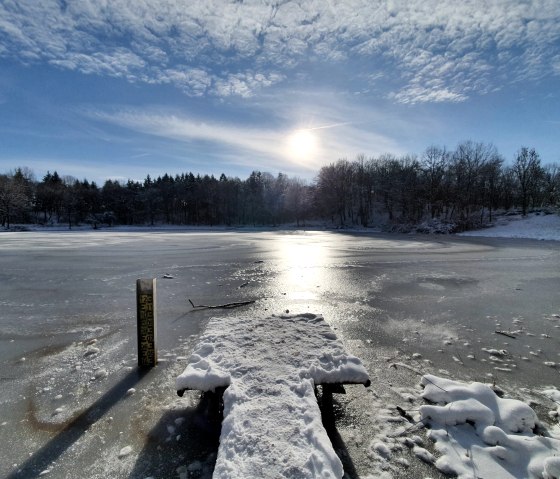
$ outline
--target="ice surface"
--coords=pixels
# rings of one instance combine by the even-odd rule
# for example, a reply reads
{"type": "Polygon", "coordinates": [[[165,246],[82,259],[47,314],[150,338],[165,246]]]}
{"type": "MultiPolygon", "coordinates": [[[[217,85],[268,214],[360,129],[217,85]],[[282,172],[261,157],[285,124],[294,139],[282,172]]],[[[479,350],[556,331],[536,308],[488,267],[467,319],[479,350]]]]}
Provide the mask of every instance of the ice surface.
{"type": "Polygon", "coordinates": [[[516,400],[499,398],[487,384],[475,383],[467,384],[426,374],[422,379],[422,383],[425,387],[423,397],[436,405],[420,406],[420,419],[431,427],[429,435],[435,442],[440,455],[435,464],[438,469],[447,474],[456,475],[460,479],[472,478],[475,470],[477,477],[497,477],[506,479],[523,477],[530,478],[558,478],[558,455],[560,451],[560,441],[554,438],[536,435],[533,431],[537,421],[536,413],[526,403],[516,400]]]}
{"type": "MultiPolygon", "coordinates": [[[[3,334],[0,346],[5,376],[17,378],[3,383],[0,436],[9,447],[0,454],[0,477],[23,465],[31,453],[35,473],[50,469],[49,477],[75,477],[75,470],[88,470],[88,477],[176,477],[175,468],[184,463],[184,477],[199,477],[189,472],[193,459],[201,459],[205,471],[212,470],[216,456],[195,455],[187,449],[204,438],[196,428],[193,434],[191,411],[198,403],[198,394],[190,393],[179,401],[169,395],[168,386],[186,364],[185,351],[191,352],[210,311],[185,316],[185,289],[192,298],[202,301],[262,298],[253,308],[281,311],[287,308],[325,312],[346,336],[345,345],[361,358],[368,359],[368,370],[376,375],[376,389],[356,387],[339,400],[346,419],[336,423],[359,477],[430,477],[430,469],[415,457],[412,447],[399,442],[412,426],[391,407],[395,401],[413,415],[420,403],[411,401],[417,376],[428,371],[458,379],[492,377],[505,389],[531,387],[542,407],[536,409],[544,422],[558,423],[560,406],[537,393],[558,386],[559,359],[557,342],[560,319],[558,300],[558,255],[556,246],[545,242],[488,240],[482,242],[440,236],[437,241],[340,233],[258,233],[174,234],[150,232],[145,228],[137,233],[11,233],[3,235],[0,262],[6,277],[0,298],[3,334]],[[43,439],[57,434],[32,428],[38,422],[54,430],[95,402],[136,365],[133,288],[137,276],[159,277],[168,271],[176,278],[161,280],[160,356],[168,359],[146,378],[155,383],[131,383],[139,392],[123,398],[54,464],[38,464],[43,439]],[[493,355],[507,363],[517,360],[518,369],[499,375],[492,370],[495,364],[481,347],[495,350],[493,355]],[[315,301],[294,302],[289,294],[308,288],[317,293],[315,301]],[[371,444],[383,443],[391,450],[391,459],[383,459],[371,444]],[[395,348],[402,348],[398,368],[388,367],[395,348]],[[322,249],[322,261],[307,262],[309,250],[322,249]],[[293,285],[295,263],[308,283],[293,285]],[[494,330],[517,331],[517,340],[494,335],[494,330]],[[126,458],[118,459],[120,449],[130,444],[134,450],[126,458]],[[176,425],[170,411],[187,418],[183,426],[176,425]],[[108,377],[91,380],[97,370],[106,369],[108,377]],[[27,421],[26,405],[33,406],[33,421],[27,421]],[[400,462],[406,456],[411,469],[403,472],[400,462]],[[446,290],[424,288],[427,283],[444,286],[446,290]],[[167,350],[177,354],[178,364],[168,357],[167,350]],[[464,367],[452,360],[452,354],[465,361],[464,367]],[[168,435],[167,423],[177,427],[173,435],[168,435]],[[154,432],[162,429],[162,438],[154,441],[154,432]],[[248,281],[251,285],[238,291],[237,286],[248,281]],[[556,368],[544,366],[543,362],[556,362],[556,368]],[[508,355],[494,354],[506,348],[508,355]],[[409,358],[415,351],[423,357],[409,358]]],[[[421,445],[440,458],[428,440],[421,445]]],[[[474,448],[474,464],[481,457],[474,448]]]]}
{"type": "Polygon", "coordinates": [[[214,477],[225,478],[256,477],[340,478],[343,474],[342,464],[333,449],[321,420],[321,413],[314,394],[314,385],[333,383],[365,383],[370,379],[359,358],[346,353],[342,344],[322,317],[313,314],[260,318],[249,317],[213,318],[193,353],[186,369],[176,380],[176,389],[196,389],[212,391],[220,387],[227,387],[224,396],[224,416],[214,477]]]}

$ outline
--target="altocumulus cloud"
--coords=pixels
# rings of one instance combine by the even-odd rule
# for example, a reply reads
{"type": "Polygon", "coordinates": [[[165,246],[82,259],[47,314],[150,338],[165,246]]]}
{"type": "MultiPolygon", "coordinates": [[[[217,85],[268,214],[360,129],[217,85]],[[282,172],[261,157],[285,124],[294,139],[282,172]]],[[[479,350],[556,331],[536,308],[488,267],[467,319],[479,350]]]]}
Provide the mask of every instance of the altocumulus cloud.
{"type": "Polygon", "coordinates": [[[560,74],[558,66],[558,44],[560,37],[560,11],[557,0],[473,0],[461,2],[453,0],[399,0],[384,2],[357,0],[331,2],[308,0],[281,2],[207,0],[198,2],[161,0],[112,0],[108,2],[37,0],[5,0],[0,5],[0,57],[28,64],[45,63],[85,73],[124,78],[131,82],[170,83],[191,96],[249,97],[276,84],[303,81],[312,85],[326,69],[334,69],[351,91],[356,90],[355,82],[375,78],[389,69],[391,75],[384,75],[384,96],[400,103],[438,102],[460,102],[474,94],[482,94],[500,88],[501,84],[527,79],[533,80],[560,74]]]}

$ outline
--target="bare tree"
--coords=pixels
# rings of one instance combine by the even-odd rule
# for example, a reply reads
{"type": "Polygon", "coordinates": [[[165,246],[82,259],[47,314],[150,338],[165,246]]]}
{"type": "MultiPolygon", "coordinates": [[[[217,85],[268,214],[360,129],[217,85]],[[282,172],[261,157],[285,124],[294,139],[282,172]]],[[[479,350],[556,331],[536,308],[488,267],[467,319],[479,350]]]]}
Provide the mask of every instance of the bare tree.
{"type": "Polygon", "coordinates": [[[503,160],[500,156],[496,154],[485,162],[481,168],[480,175],[480,193],[482,197],[481,222],[482,223],[484,215],[484,208],[486,207],[488,211],[488,218],[491,223],[493,210],[497,207],[499,199],[499,182],[503,160]]]}
{"type": "Polygon", "coordinates": [[[545,200],[545,204],[552,206],[560,206],[560,164],[556,163],[545,165],[544,170],[544,178],[545,200]]]}
{"type": "Polygon", "coordinates": [[[362,226],[367,227],[373,216],[373,203],[375,188],[375,160],[371,159],[366,161],[365,155],[359,154],[354,163],[353,202],[357,210],[357,219],[362,226]]]}
{"type": "Polygon", "coordinates": [[[397,202],[400,188],[398,184],[398,172],[400,169],[399,161],[394,155],[386,154],[379,157],[376,163],[375,180],[375,185],[374,190],[379,198],[388,214],[390,220],[394,220],[394,209],[397,202]]]}
{"type": "Polygon", "coordinates": [[[518,182],[522,211],[522,215],[526,215],[531,196],[535,195],[538,182],[542,175],[542,171],[540,163],[540,157],[534,148],[530,149],[522,147],[517,154],[514,162],[513,169],[518,182]]]}
{"type": "Polygon", "coordinates": [[[309,209],[309,188],[304,181],[298,178],[294,178],[289,180],[286,192],[285,203],[286,211],[290,219],[295,219],[298,227],[300,225],[301,220],[306,217],[309,209]]]}
{"type": "Polygon", "coordinates": [[[485,171],[492,171],[489,165],[495,163],[500,157],[495,147],[491,144],[477,143],[470,141],[466,141],[459,144],[453,155],[452,172],[453,170],[454,188],[453,195],[455,199],[455,205],[458,210],[459,215],[459,219],[463,227],[469,228],[471,221],[471,214],[484,208],[485,202],[485,190],[491,188],[484,185],[485,171]]]}
{"type": "Polygon", "coordinates": [[[333,222],[336,215],[342,227],[345,223],[349,215],[352,220],[352,205],[351,196],[353,177],[353,166],[347,159],[341,159],[335,164],[331,164],[321,168],[317,180],[317,198],[318,202],[321,206],[324,215],[329,216],[333,222]]]}
{"type": "Polygon", "coordinates": [[[444,181],[446,170],[449,164],[450,155],[445,148],[434,146],[430,146],[425,151],[421,158],[421,166],[424,179],[426,195],[430,212],[431,218],[441,215],[443,210],[444,196],[444,181]]]}

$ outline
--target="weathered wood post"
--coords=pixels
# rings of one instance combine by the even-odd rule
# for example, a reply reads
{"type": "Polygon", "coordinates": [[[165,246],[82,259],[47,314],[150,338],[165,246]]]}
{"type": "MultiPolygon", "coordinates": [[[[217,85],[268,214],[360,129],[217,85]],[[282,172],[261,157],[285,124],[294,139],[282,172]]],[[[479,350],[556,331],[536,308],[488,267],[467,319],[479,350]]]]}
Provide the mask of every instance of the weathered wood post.
{"type": "Polygon", "coordinates": [[[156,341],[157,337],[156,324],[157,317],[156,312],[156,279],[137,279],[137,332],[138,354],[138,366],[141,368],[150,368],[156,365],[157,361],[157,356],[156,341]]]}

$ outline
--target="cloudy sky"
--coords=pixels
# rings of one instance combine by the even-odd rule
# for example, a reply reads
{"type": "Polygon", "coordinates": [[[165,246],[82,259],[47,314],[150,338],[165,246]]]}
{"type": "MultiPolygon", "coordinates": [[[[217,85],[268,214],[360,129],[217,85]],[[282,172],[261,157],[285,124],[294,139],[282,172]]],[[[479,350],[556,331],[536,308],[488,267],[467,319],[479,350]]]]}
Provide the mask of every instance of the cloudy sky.
{"type": "Polygon", "coordinates": [[[22,165],[32,168],[39,178],[48,170],[101,182],[106,178],[133,179],[188,171],[245,177],[253,170],[287,173],[311,179],[321,165],[358,155],[422,153],[432,143],[453,148],[462,140],[493,142],[508,161],[522,145],[536,148],[545,163],[560,161],[560,11],[558,0],[404,0],[400,1],[350,0],[251,1],[228,0],[0,0],[0,173],[22,165]]]}

